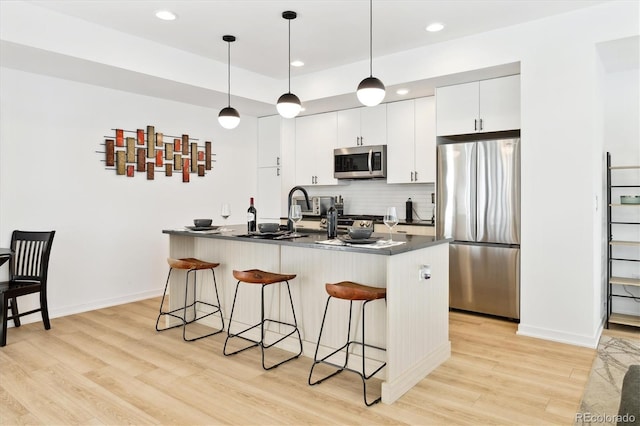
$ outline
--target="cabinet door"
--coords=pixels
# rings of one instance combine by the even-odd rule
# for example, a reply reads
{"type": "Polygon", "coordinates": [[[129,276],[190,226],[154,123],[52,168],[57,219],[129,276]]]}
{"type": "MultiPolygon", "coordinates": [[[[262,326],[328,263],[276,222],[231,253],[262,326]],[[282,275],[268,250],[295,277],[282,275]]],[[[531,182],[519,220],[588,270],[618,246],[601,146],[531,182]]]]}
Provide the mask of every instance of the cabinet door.
{"type": "Polygon", "coordinates": [[[436,125],[435,96],[420,98],[415,100],[415,170],[414,181],[423,183],[436,181],[436,125]]]}
{"type": "Polygon", "coordinates": [[[258,167],[273,167],[280,166],[280,132],[281,120],[280,116],[270,116],[258,119],[258,167]]]}
{"type": "Polygon", "coordinates": [[[334,112],[330,113],[320,114],[316,117],[318,121],[318,127],[324,130],[316,134],[315,153],[313,159],[316,181],[315,183],[321,185],[336,185],[338,180],[334,178],[334,150],[337,146],[337,113],[334,112]]]}
{"type": "Polygon", "coordinates": [[[472,82],[463,84],[443,87],[436,89],[436,106],[437,104],[436,117],[437,123],[436,128],[438,136],[477,133],[477,121],[479,117],[479,82],[472,82]]]}
{"type": "Polygon", "coordinates": [[[337,180],[333,176],[333,151],[336,147],[337,133],[337,113],[333,112],[297,118],[296,123],[296,150],[295,179],[296,185],[310,185],[314,184],[331,185],[336,184],[337,180]]]}
{"type": "Polygon", "coordinates": [[[372,107],[366,107],[360,108],[360,127],[361,145],[383,145],[387,143],[387,104],[382,104],[372,107]]]}
{"type": "Polygon", "coordinates": [[[514,75],[506,77],[480,81],[480,117],[482,120],[482,132],[490,132],[508,130],[520,129],[520,75],[514,75]]]}
{"type": "Polygon", "coordinates": [[[260,167],[257,174],[258,179],[256,203],[258,222],[279,222],[281,215],[281,199],[282,195],[281,186],[281,178],[278,167],[260,167]]]}
{"type": "Polygon", "coordinates": [[[387,183],[411,183],[414,171],[414,124],[415,126],[414,100],[408,100],[406,101],[394,102],[387,105],[387,183]]]}
{"type": "Polygon", "coordinates": [[[356,108],[352,109],[337,111],[337,147],[350,147],[359,145],[360,138],[361,134],[360,129],[360,108],[356,108]]]}

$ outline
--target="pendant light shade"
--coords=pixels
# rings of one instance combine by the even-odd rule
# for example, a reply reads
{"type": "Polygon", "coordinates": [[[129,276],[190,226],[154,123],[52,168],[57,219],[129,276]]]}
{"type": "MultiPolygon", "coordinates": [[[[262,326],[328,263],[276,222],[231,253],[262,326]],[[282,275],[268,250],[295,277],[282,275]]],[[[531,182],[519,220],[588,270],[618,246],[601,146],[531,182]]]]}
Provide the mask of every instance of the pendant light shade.
{"type": "Polygon", "coordinates": [[[362,104],[366,106],[374,106],[379,104],[385,97],[385,86],[379,79],[371,76],[362,80],[358,86],[357,93],[357,97],[362,104]]]}
{"type": "Polygon", "coordinates": [[[372,0],[370,0],[370,76],[362,80],[358,86],[357,93],[357,97],[362,104],[366,106],[374,106],[379,104],[385,97],[385,85],[377,78],[373,77],[372,72],[372,0]]]}
{"type": "Polygon", "coordinates": [[[290,11],[284,11],[281,16],[289,22],[288,27],[289,27],[288,34],[288,65],[289,74],[288,76],[289,88],[288,92],[279,97],[277,104],[277,110],[280,115],[285,118],[292,118],[298,115],[301,109],[301,103],[299,98],[295,94],[291,93],[291,20],[296,19],[297,15],[296,12],[290,11]]]}
{"type": "Polygon", "coordinates": [[[285,118],[293,118],[298,115],[301,109],[301,103],[298,97],[294,94],[290,93],[286,93],[281,96],[278,100],[277,105],[277,110],[280,115],[285,118]]]}
{"type": "Polygon", "coordinates": [[[233,129],[238,126],[240,120],[240,116],[238,112],[235,108],[229,106],[222,109],[218,116],[218,120],[221,126],[226,129],[233,129]]]}
{"type": "Polygon", "coordinates": [[[221,110],[218,116],[218,120],[221,126],[226,129],[233,129],[238,126],[240,120],[240,116],[237,110],[230,106],[230,44],[236,40],[235,36],[229,35],[224,35],[222,40],[228,43],[228,106],[221,110]]]}

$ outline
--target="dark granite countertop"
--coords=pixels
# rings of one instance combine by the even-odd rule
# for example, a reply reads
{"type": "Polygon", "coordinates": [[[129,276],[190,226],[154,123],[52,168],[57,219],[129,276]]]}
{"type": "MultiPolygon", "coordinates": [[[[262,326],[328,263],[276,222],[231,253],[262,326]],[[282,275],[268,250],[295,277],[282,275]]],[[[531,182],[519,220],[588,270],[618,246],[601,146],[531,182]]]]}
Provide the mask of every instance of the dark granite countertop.
{"type": "MultiPolygon", "coordinates": [[[[393,255],[421,249],[450,242],[452,239],[437,239],[431,236],[424,236],[400,234],[394,234],[392,239],[396,242],[403,242],[403,244],[388,247],[370,248],[356,244],[340,245],[326,244],[327,239],[326,232],[308,232],[299,230],[305,236],[297,238],[277,239],[262,238],[258,236],[246,237],[247,233],[245,225],[226,226],[224,232],[212,233],[191,231],[184,229],[166,229],[161,232],[165,234],[204,238],[251,242],[252,243],[269,244],[326,250],[333,250],[364,253],[379,255],[393,255]]],[[[380,240],[386,240],[390,236],[386,233],[375,233],[371,236],[380,240]]]]}

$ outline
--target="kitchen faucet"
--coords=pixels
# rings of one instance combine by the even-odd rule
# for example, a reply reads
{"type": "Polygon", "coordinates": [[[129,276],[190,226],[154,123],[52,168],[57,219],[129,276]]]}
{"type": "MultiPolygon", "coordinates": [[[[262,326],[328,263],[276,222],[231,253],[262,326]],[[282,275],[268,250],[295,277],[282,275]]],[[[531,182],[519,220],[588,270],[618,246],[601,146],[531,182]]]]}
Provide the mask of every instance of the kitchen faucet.
{"type": "Polygon", "coordinates": [[[287,216],[288,214],[287,228],[289,231],[293,231],[293,222],[290,217],[290,213],[292,202],[292,196],[295,191],[300,190],[303,194],[305,198],[307,209],[310,210],[311,208],[310,202],[307,191],[303,187],[299,186],[294,186],[290,191],[288,195],[288,203],[287,216]]]}

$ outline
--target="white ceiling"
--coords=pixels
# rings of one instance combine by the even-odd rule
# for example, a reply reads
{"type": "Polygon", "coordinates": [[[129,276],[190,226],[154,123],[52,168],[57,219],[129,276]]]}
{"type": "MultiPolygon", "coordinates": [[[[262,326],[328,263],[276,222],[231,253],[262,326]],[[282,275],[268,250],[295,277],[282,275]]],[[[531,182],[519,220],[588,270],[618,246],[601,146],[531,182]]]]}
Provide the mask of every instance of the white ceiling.
{"type": "MultiPolygon", "coordinates": [[[[285,87],[288,69],[287,47],[288,21],[282,18],[282,11],[294,10],[299,17],[291,22],[291,57],[305,61],[305,67],[291,69],[292,76],[322,82],[322,75],[304,75],[344,67],[363,67],[362,78],[368,74],[369,44],[369,0],[26,0],[21,2],[0,0],[5,38],[0,39],[0,65],[8,67],[120,90],[217,109],[227,102],[226,72],[227,62],[227,44],[221,37],[228,33],[238,38],[231,46],[231,61],[235,83],[231,96],[233,105],[243,114],[262,116],[276,114],[275,101],[281,92],[272,87],[285,87]],[[193,65],[198,62],[202,76],[205,69],[218,77],[193,80],[188,67],[175,69],[175,75],[149,73],[110,62],[113,52],[107,49],[101,57],[92,46],[92,31],[105,35],[106,28],[112,38],[118,32],[126,35],[134,45],[126,56],[146,55],[151,64],[157,56],[152,48],[142,51],[139,46],[161,45],[187,52],[193,65]],[[57,32],[51,33],[53,41],[33,29],[46,24],[42,17],[57,19],[57,32]],[[179,16],[176,21],[161,21],[155,17],[155,11],[167,8],[179,16]],[[28,22],[34,14],[39,18],[28,22]]],[[[602,3],[608,0],[373,0],[373,74],[376,75],[376,58],[547,17],[602,3]],[[428,33],[424,27],[433,22],[442,22],[446,28],[438,33],[428,33]]],[[[388,85],[385,103],[404,99],[394,91],[400,87],[410,89],[410,98],[433,95],[435,87],[467,81],[520,73],[520,63],[512,63],[461,74],[435,77],[428,80],[399,82],[394,86],[388,85]]],[[[360,106],[353,92],[303,99],[306,114],[360,106]]]]}
{"type": "MultiPolygon", "coordinates": [[[[227,64],[227,44],[221,40],[224,34],[236,35],[237,41],[231,45],[231,62],[235,66],[276,79],[287,79],[287,21],[282,18],[282,11],[291,10],[298,12],[298,18],[291,22],[291,58],[305,61],[305,67],[291,69],[294,76],[369,59],[369,1],[365,0],[166,0],[35,0],[30,3],[103,26],[222,62],[227,64]],[[165,8],[177,14],[178,19],[174,21],[161,21],[154,16],[154,12],[165,8]]],[[[605,0],[373,0],[373,56],[380,56],[521,23],[594,5],[605,0]],[[445,29],[437,34],[425,31],[426,25],[436,21],[445,24],[445,29]]]]}

